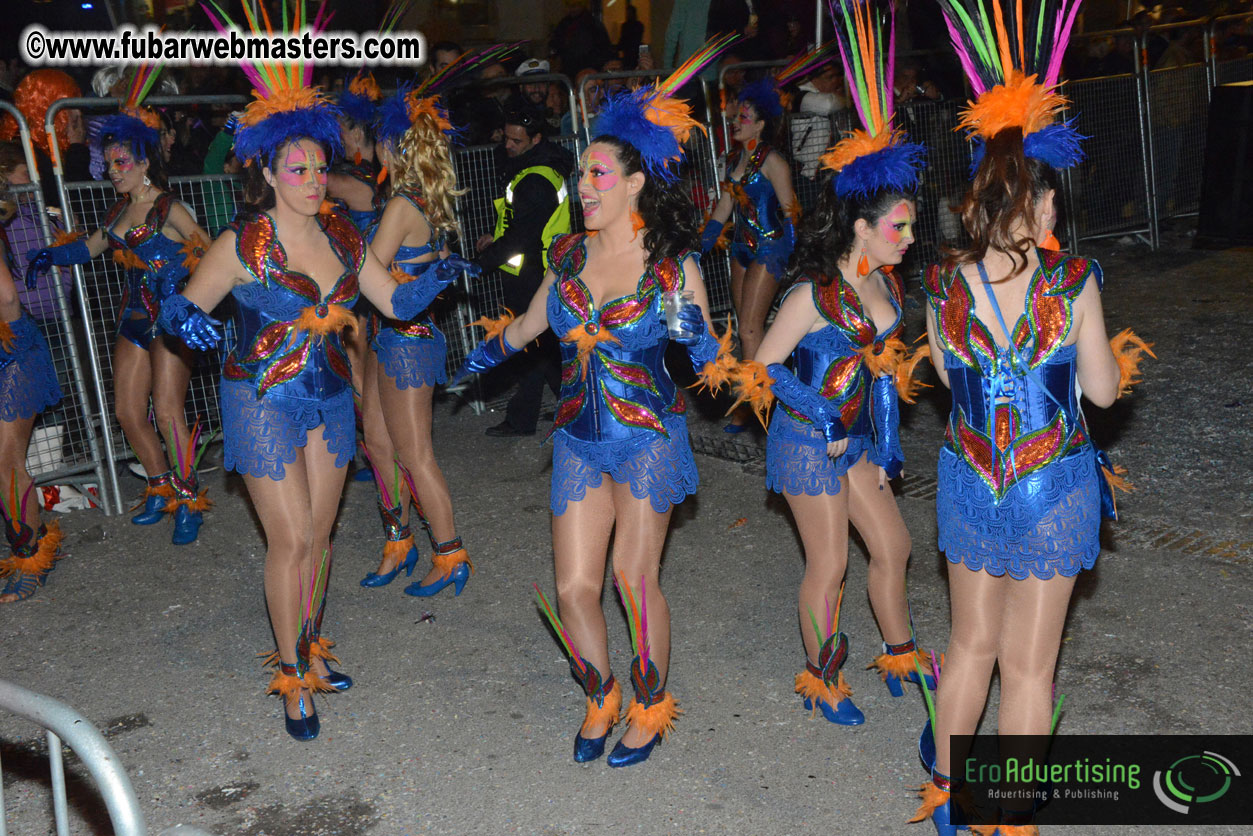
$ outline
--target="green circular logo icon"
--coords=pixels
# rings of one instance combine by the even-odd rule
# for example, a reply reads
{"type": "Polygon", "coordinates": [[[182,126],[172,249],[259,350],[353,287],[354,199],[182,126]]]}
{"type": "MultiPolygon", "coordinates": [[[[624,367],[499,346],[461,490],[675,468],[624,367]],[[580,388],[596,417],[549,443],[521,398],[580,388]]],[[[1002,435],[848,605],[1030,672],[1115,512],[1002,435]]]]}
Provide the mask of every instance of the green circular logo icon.
{"type": "Polygon", "coordinates": [[[1241,777],[1241,773],[1232,761],[1216,753],[1207,751],[1199,755],[1190,755],[1179,758],[1164,771],[1159,770],[1154,773],[1153,782],[1154,791],[1161,803],[1168,808],[1184,815],[1189,813],[1192,805],[1214,802],[1224,796],[1231,787],[1234,777],[1241,777]]]}

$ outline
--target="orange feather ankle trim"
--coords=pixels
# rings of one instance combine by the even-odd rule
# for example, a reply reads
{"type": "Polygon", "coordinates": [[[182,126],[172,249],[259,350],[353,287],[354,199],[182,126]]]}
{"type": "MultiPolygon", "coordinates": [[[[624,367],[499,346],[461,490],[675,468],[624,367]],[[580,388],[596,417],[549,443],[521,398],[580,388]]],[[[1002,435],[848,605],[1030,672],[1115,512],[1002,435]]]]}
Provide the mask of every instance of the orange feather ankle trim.
{"type": "Polygon", "coordinates": [[[882,678],[886,680],[888,675],[893,675],[902,679],[910,674],[916,673],[915,660],[921,667],[924,674],[932,674],[931,655],[928,651],[916,650],[911,652],[896,655],[885,653],[876,657],[866,668],[876,668],[882,678]]]}
{"type": "Polygon", "coordinates": [[[817,702],[821,700],[834,708],[838,703],[852,695],[851,689],[847,683],[841,670],[838,674],[836,687],[831,687],[823,680],[806,670],[797,674],[794,681],[794,691],[813,702],[812,712],[816,713],[820,710],[817,702]]]}
{"type": "Polygon", "coordinates": [[[383,559],[393,561],[393,568],[405,559],[409,551],[414,545],[414,539],[411,534],[399,540],[389,540],[385,541],[383,552],[383,559]]]}
{"type": "Polygon", "coordinates": [[[178,497],[171,498],[167,503],[164,510],[168,513],[173,513],[177,510],[179,506],[184,505],[194,512],[206,511],[212,507],[213,501],[207,498],[207,489],[201,491],[195,499],[189,499],[178,497]]]}
{"type": "Polygon", "coordinates": [[[622,707],[622,691],[619,683],[615,680],[614,684],[609,693],[605,696],[603,706],[597,704],[596,700],[590,697],[586,697],[586,712],[585,719],[581,727],[581,733],[589,728],[604,727],[604,733],[608,733],[619,721],[622,707]]]}
{"type": "Polygon", "coordinates": [[[63,538],[57,521],[46,526],[45,534],[39,539],[37,549],[29,556],[12,555],[0,561],[0,576],[5,576],[17,572],[40,576],[51,570],[55,562],[63,557],[59,550],[63,538]]]}
{"type": "Polygon", "coordinates": [[[919,788],[918,794],[922,802],[908,823],[917,823],[931,817],[932,813],[950,800],[950,793],[937,787],[933,782],[929,781],[919,788]]]}
{"type": "Polygon", "coordinates": [[[298,695],[301,690],[308,687],[301,677],[285,674],[280,670],[276,670],[273,675],[267,688],[266,694],[276,694],[284,698],[298,695]]]}
{"type": "Polygon", "coordinates": [[[682,713],[674,696],[667,691],[662,699],[646,709],[638,700],[632,699],[626,712],[626,721],[633,728],[638,728],[648,733],[650,738],[655,735],[660,734],[664,740],[673,729],[678,715],[682,713]]]}
{"type": "Polygon", "coordinates": [[[460,563],[466,563],[473,574],[474,567],[468,556],[468,554],[463,547],[447,554],[436,553],[432,555],[432,563],[434,568],[440,571],[440,578],[444,579],[451,575],[460,563]]]}
{"type": "Polygon", "coordinates": [[[330,649],[337,643],[322,636],[318,636],[310,645],[310,657],[313,658],[321,659],[325,662],[329,662],[339,664],[340,660],[334,654],[330,649]]]}

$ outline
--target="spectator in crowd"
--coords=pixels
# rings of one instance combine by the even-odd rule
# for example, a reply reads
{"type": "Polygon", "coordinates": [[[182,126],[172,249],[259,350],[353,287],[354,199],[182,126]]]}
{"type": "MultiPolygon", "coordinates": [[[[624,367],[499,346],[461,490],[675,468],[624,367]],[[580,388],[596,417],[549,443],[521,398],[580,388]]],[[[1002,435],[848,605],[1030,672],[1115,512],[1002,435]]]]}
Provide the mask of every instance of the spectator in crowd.
{"type": "MultiPolygon", "coordinates": [[[[662,66],[678,66],[690,56],[697,52],[705,43],[711,0],[676,0],[665,35],[663,51],[660,62],[662,66]]],[[[701,73],[701,78],[708,80],[716,79],[716,68],[712,64],[701,73]]]]}
{"type": "Polygon", "coordinates": [[[433,72],[439,72],[454,62],[464,51],[460,45],[451,41],[440,41],[431,46],[431,60],[430,65],[433,72]]]}
{"type": "Polygon", "coordinates": [[[1148,67],[1156,67],[1162,55],[1169,44],[1166,38],[1151,29],[1155,22],[1152,16],[1147,11],[1143,10],[1132,17],[1131,24],[1137,41],[1143,39],[1148,67]]]}
{"type": "MultiPolygon", "coordinates": [[[[570,154],[545,138],[546,123],[537,110],[520,110],[505,116],[505,137],[496,166],[499,176],[495,234],[481,236],[476,244],[478,266],[485,270],[500,269],[504,274],[503,306],[514,312],[524,312],[546,273],[548,246],[556,235],[570,230],[570,203],[565,181],[573,169],[570,154]]],[[[517,389],[508,404],[504,421],[487,429],[487,434],[494,437],[529,436],[536,432],[544,383],[556,394],[559,380],[556,343],[551,335],[511,361],[510,379],[517,379],[517,389]]]]}
{"type": "Polygon", "coordinates": [[[449,108],[453,123],[466,128],[466,145],[475,145],[500,142],[503,138],[505,103],[510,93],[509,86],[498,82],[509,75],[500,62],[492,61],[480,68],[477,83],[459,88],[450,94],[449,108]]]}
{"type": "Polygon", "coordinates": [[[899,62],[894,82],[895,101],[897,106],[913,101],[938,101],[943,98],[943,94],[926,73],[924,66],[919,61],[908,59],[899,62]]]}
{"type": "Polygon", "coordinates": [[[622,58],[623,68],[628,69],[637,69],[640,48],[643,44],[644,25],[638,18],[636,7],[628,2],[625,8],[625,19],[620,28],[617,48],[622,58]]]}
{"type": "MultiPolygon", "coordinates": [[[[505,107],[506,112],[524,109],[533,109],[542,112],[546,121],[553,123],[552,115],[547,106],[549,82],[545,81],[518,84],[510,94],[505,107]]],[[[515,71],[515,77],[519,78],[548,74],[550,70],[549,62],[541,59],[531,58],[522,62],[515,71]]]]}
{"type": "Polygon", "coordinates": [[[818,170],[821,156],[833,142],[832,117],[849,106],[844,94],[844,81],[839,63],[831,62],[820,68],[797,87],[800,93],[796,117],[791,120],[792,144],[794,159],[798,168],[797,197],[805,214],[812,209],[817,198],[819,186],[818,170]]]}
{"type": "MultiPolygon", "coordinates": [[[[27,73],[17,84],[14,91],[13,102],[30,126],[43,126],[48,111],[57,100],[81,96],[81,90],[73,78],[61,70],[46,68],[27,73]]],[[[75,108],[66,108],[58,111],[54,121],[54,132],[66,179],[70,181],[90,180],[90,154],[82,111],[75,108]]],[[[33,143],[45,205],[60,207],[60,199],[53,175],[52,150],[47,133],[40,129],[32,131],[31,138],[33,143]]],[[[12,140],[18,137],[17,121],[5,114],[0,117],[0,140],[12,140]]]]}
{"type": "MultiPolygon", "coordinates": [[[[602,98],[607,101],[611,97],[627,87],[626,80],[621,78],[614,78],[602,80],[602,98]]],[[[626,67],[620,58],[615,57],[605,61],[600,70],[603,73],[621,73],[626,67]]]]}
{"type": "Polygon", "coordinates": [[[602,22],[592,14],[585,0],[576,0],[571,7],[571,11],[557,23],[550,38],[550,52],[558,58],[560,71],[569,77],[573,77],[586,68],[598,68],[614,54],[614,47],[602,22]]]}
{"type": "Polygon", "coordinates": [[[596,135],[596,118],[604,98],[601,80],[589,78],[597,73],[594,69],[589,68],[580,72],[575,79],[575,91],[576,103],[580,109],[578,113],[567,113],[561,123],[561,135],[569,135],[577,132],[584,135],[585,141],[596,135]],[[586,117],[587,129],[584,128],[584,114],[586,117]],[[580,90],[584,94],[580,98],[580,90]]]}

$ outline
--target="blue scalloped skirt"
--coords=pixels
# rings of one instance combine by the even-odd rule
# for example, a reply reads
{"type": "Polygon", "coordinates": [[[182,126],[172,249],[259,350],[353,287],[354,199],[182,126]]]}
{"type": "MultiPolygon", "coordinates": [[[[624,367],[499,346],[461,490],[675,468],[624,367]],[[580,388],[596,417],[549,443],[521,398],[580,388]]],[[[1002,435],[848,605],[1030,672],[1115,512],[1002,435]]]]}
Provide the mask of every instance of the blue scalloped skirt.
{"type": "Polygon", "coordinates": [[[979,475],[946,446],[940,451],[937,502],[939,546],[951,563],[962,563],[970,569],[1021,580],[1030,574],[1045,580],[1058,574],[1069,577],[1093,567],[1099,554],[1100,509],[1098,473],[1091,450],[1085,447],[1013,484],[998,503],[979,475]]]}
{"type": "Polygon", "coordinates": [[[57,403],[62,396],[49,348],[34,319],[24,312],[18,320],[8,323],[14,335],[12,350],[7,352],[0,348],[0,421],[8,422],[30,418],[57,403]]]}
{"type": "Polygon", "coordinates": [[[682,416],[667,416],[662,420],[670,439],[647,432],[620,442],[588,442],[575,439],[560,430],[555,432],[550,502],[553,514],[559,516],[564,513],[568,502],[583,500],[588,488],[599,487],[606,472],[616,483],[629,485],[633,495],[639,499],[649,499],[654,510],[663,513],[697,491],[698,475],[689,439],[686,418],[682,416]]]}
{"type": "Polygon", "coordinates": [[[447,383],[446,363],[447,351],[446,338],[440,330],[432,325],[433,338],[422,338],[403,335],[388,327],[382,327],[371,344],[383,370],[395,382],[397,389],[417,388],[447,383]]]}
{"type": "Polygon", "coordinates": [[[766,485],[769,490],[782,494],[817,496],[822,494],[835,495],[841,491],[839,479],[872,450],[872,439],[868,436],[854,435],[848,437],[848,447],[840,457],[833,459],[826,454],[827,443],[820,430],[812,425],[797,421],[780,408],[774,410],[767,437],[766,452],[766,485]]]}
{"type": "Polygon", "coordinates": [[[221,406],[225,468],[245,475],[281,480],[285,474],[285,466],[295,461],[297,448],[306,446],[308,431],[322,425],[324,438],[335,457],[335,467],[346,467],[355,451],[355,418],[352,391],[349,387],[323,401],[299,399],[270,394],[258,400],[253,384],[246,381],[223,381],[221,385],[221,406]]]}

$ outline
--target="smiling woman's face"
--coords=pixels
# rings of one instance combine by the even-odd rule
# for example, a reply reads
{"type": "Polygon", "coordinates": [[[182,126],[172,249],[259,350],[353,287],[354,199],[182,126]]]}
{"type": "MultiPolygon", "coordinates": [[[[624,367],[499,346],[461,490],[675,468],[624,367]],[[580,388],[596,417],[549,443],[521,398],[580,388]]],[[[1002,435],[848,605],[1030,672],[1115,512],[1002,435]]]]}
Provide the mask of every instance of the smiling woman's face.
{"type": "Polygon", "coordinates": [[[276,202],[300,214],[309,216],[316,215],[326,194],[328,167],[325,153],[321,145],[313,140],[305,138],[281,147],[276,155],[274,169],[264,168],[263,173],[266,180],[275,190],[276,202]]]}
{"type": "Polygon", "coordinates": [[[142,188],[144,179],[148,170],[148,162],[144,160],[137,160],[129,146],[118,144],[111,144],[105,148],[103,153],[107,175],[117,191],[124,194],[131,194],[142,188]]]}
{"type": "Polygon", "coordinates": [[[585,227],[590,230],[603,229],[627,215],[631,210],[634,195],[638,194],[643,185],[644,177],[641,171],[631,175],[625,174],[623,164],[615,148],[607,143],[597,142],[590,145],[581,158],[578,189],[583,210],[585,227]]]}

